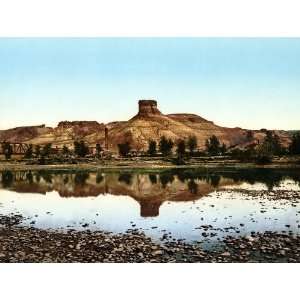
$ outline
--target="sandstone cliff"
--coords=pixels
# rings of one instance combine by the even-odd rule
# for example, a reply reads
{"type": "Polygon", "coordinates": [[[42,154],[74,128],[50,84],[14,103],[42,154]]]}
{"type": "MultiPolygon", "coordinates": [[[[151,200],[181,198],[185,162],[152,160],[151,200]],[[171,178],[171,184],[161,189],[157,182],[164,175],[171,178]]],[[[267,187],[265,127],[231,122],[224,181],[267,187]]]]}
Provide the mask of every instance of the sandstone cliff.
{"type": "MultiPolygon", "coordinates": [[[[265,135],[265,131],[252,131],[253,138],[249,139],[248,135],[248,131],[240,128],[228,128],[219,126],[195,114],[174,114],[164,115],[158,109],[156,100],[140,100],[138,112],[134,117],[127,121],[119,122],[112,122],[107,124],[99,123],[95,121],[76,121],[72,122],[64,121],[59,123],[57,127],[53,128],[43,126],[23,127],[0,131],[0,141],[21,142],[35,144],[42,144],[51,143],[55,147],[62,148],[64,144],[72,148],[74,140],[83,140],[93,147],[99,142],[104,148],[105,142],[105,128],[108,128],[108,148],[112,151],[117,151],[117,145],[127,141],[131,144],[133,148],[139,151],[145,151],[148,145],[148,141],[151,139],[158,142],[161,136],[165,136],[175,141],[179,139],[186,139],[190,136],[194,135],[197,137],[199,149],[204,148],[206,139],[215,135],[224,143],[228,146],[238,146],[243,147],[257,140],[262,141],[265,135]]],[[[282,131],[276,131],[285,147],[290,143],[290,136],[288,132],[282,131]]]]}

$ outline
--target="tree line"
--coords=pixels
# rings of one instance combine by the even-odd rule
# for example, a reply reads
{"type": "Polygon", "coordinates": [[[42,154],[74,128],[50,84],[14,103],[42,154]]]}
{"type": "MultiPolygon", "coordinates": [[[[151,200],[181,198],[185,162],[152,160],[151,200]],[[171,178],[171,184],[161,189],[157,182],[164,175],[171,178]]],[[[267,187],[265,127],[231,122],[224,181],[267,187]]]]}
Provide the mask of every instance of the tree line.
{"type": "MultiPolygon", "coordinates": [[[[178,159],[182,159],[185,157],[190,157],[202,155],[216,156],[223,155],[229,155],[242,161],[250,161],[254,160],[258,162],[265,163],[272,161],[274,155],[300,155],[300,132],[293,134],[291,143],[288,148],[285,148],[281,145],[279,136],[270,131],[266,131],[266,135],[262,143],[258,145],[252,145],[245,149],[228,149],[225,143],[221,143],[217,136],[213,135],[205,141],[205,151],[198,151],[198,142],[196,136],[190,136],[186,139],[180,139],[175,142],[170,138],[162,136],[158,143],[154,140],[149,140],[146,155],[151,156],[158,156],[168,157],[176,153],[178,159]]],[[[56,152],[52,147],[52,143],[48,143],[43,146],[39,145],[34,146],[30,144],[24,154],[24,158],[29,159],[34,157],[43,159],[56,152]]],[[[75,141],[72,151],[65,144],[61,151],[62,155],[66,157],[73,155],[80,157],[84,157],[88,155],[90,151],[88,145],[83,141],[75,141]]],[[[119,155],[125,157],[131,153],[132,148],[129,142],[118,144],[119,155]]],[[[13,153],[13,146],[8,142],[3,142],[2,147],[3,153],[6,159],[10,159],[13,153]]],[[[100,144],[96,144],[96,157],[100,157],[103,150],[100,144]]]]}
{"type": "MultiPolygon", "coordinates": [[[[57,149],[53,149],[51,143],[48,143],[43,146],[39,145],[35,145],[29,144],[27,148],[24,153],[24,158],[29,159],[34,157],[43,159],[50,156],[50,155],[55,153],[57,149]]],[[[60,151],[62,155],[66,157],[72,155],[80,157],[84,157],[89,154],[90,151],[88,145],[83,141],[75,141],[74,143],[73,150],[70,150],[65,144],[60,151]]],[[[13,149],[12,145],[8,142],[3,142],[2,147],[3,153],[6,159],[10,159],[13,153],[13,149]]],[[[100,144],[96,144],[96,156],[100,158],[100,154],[103,150],[100,144]]]]}
{"type": "MultiPolygon", "coordinates": [[[[280,156],[281,155],[300,155],[300,133],[295,133],[292,137],[292,141],[288,148],[283,147],[281,143],[278,135],[270,131],[266,131],[266,135],[261,144],[257,145],[254,144],[245,149],[241,149],[237,148],[229,150],[225,143],[221,143],[217,136],[213,135],[205,141],[205,150],[201,152],[197,150],[198,146],[198,142],[196,136],[189,136],[187,140],[180,139],[175,142],[171,139],[164,136],[161,137],[158,143],[154,140],[148,140],[148,149],[146,153],[149,156],[156,156],[160,155],[164,157],[171,156],[175,152],[180,159],[186,156],[192,157],[196,155],[206,155],[213,156],[228,155],[241,160],[254,160],[262,163],[271,161],[274,155],[280,156]]],[[[131,150],[131,146],[129,142],[118,145],[120,156],[128,156],[131,150]]],[[[250,130],[247,134],[248,140],[253,140],[253,134],[250,130]]]]}

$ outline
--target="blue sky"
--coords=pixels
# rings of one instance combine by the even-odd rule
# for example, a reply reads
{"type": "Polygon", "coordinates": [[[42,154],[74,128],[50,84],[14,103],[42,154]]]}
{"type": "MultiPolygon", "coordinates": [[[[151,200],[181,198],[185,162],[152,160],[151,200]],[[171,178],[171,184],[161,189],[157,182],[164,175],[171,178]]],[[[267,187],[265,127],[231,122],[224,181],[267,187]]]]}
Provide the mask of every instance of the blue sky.
{"type": "Polygon", "coordinates": [[[49,38],[31,38],[10,39],[0,38],[0,129],[25,125],[43,124],[53,126],[61,120],[96,120],[100,122],[129,119],[136,113],[138,99],[153,98],[158,100],[160,110],[164,113],[188,112],[197,114],[223,126],[259,129],[263,128],[300,129],[300,39],[275,38],[271,39],[189,38],[97,38],[93,39],[49,38]]]}

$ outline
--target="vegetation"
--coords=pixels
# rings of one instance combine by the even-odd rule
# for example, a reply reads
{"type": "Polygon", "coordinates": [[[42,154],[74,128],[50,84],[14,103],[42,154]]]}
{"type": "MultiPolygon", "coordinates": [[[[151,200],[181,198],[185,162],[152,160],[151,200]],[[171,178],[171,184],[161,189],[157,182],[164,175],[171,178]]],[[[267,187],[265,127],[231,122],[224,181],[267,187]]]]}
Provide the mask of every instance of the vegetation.
{"type": "Polygon", "coordinates": [[[289,148],[289,153],[293,155],[299,155],[300,153],[300,133],[299,132],[295,133],[292,137],[292,141],[291,144],[289,148]]]}
{"type": "Polygon", "coordinates": [[[173,141],[170,139],[168,139],[164,136],[162,136],[159,143],[159,151],[163,154],[161,155],[165,156],[165,157],[170,155],[172,151],[172,149],[174,145],[173,141]]]}
{"type": "Polygon", "coordinates": [[[273,159],[273,155],[272,146],[269,142],[263,141],[265,142],[260,145],[259,145],[256,151],[256,163],[261,164],[266,164],[271,163],[273,159]]]}
{"type": "Polygon", "coordinates": [[[179,140],[177,143],[177,148],[176,150],[178,157],[182,158],[186,153],[186,148],[185,141],[183,140],[179,140]]]}
{"type": "Polygon", "coordinates": [[[189,150],[191,156],[192,156],[197,148],[197,140],[196,136],[189,136],[188,140],[187,141],[187,146],[189,150]]]}
{"type": "Polygon", "coordinates": [[[157,145],[156,141],[152,140],[150,140],[149,143],[148,148],[148,152],[147,150],[148,155],[153,156],[155,156],[157,152],[157,145]]]}
{"type": "Polygon", "coordinates": [[[263,143],[265,145],[264,147],[268,148],[268,151],[272,153],[274,155],[280,155],[284,153],[283,148],[280,143],[280,140],[278,135],[274,134],[270,131],[266,131],[266,136],[263,143]]]}
{"type": "Polygon", "coordinates": [[[70,154],[70,150],[69,149],[65,144],[62,149],[62,154],[66,156],[70,154]]]}
{"type": "Polygon", "coordinates": [[[34,145],[30,144],[27,149],[25,153],[24,158],[29,159],[33,157],[33,146],[34,145]]]}
{"type": "Polygon", "coordinates": [[[6,160],[10,159],[12,154],[13,154],[13,149],[11,144],[7,142],[4,142],[2,145],[3,152],[5,156],[6,160]]]}
{"type": "Polygon", "coordinates": [[[207,140],[206,139],[205,147],[206,145],[206,150],[209,155],[214,155],[212,156],[219,155],[221,153],[222,145],[221,147],[220,142],[218,138],[214,135],[207,140]]]}
{"type": "Polygon", "coordinates": [[[47,144],[43,147],[41,155],[43,156],[41,157],[48,157],[51,153],[52,147],[53,146],[49,143],[47,144]]]}
{"type": "Polygon", "coordinates": [[[35,148],[35,153],[36,157],[40,157],[41,153],[41,146],[40,145],[36,145],[35,148]]]}
{"type": "Polygon", "coordinates": [[[256,157],[256,151],[254,147],[250,147],[248,148],[243,150],[239,149],[235,149],[230,152],[232,158],[236,159],[242,162],[250,162],[255,161],[256,157]]]}
{"type": "Polygon", "coordinates": [[[124,157],[128,156],[129,152],[130,154],[131,147],[129,143],[130,142],[124,142],[126,143],[118,144],[119,154],[124,157]]]}
{"type": "Polygon", "coordinates": [[[227,148],[225,143],[224,142],[220,148],[220,151],[221,155],[225,155],[227,151],[227,148]]]}
{"type": "Polygon", "coordinates": [[[263,143],[258,146],[256,152],[256,162],[260,164],[264,164],[271,163],[274,155],[281,155],[285,152],[280,142],[278,135],[274,134],[270,131],[266,131],[266,135],[264,140],[263,143]]]}
{"type": "Polygon", "coordinates": [[[89,149],[88,147],[82,139],[80,142],[76,141],[74,143],[74,151],[75,155],[77,155],[79,157],[84,157],[89,153],[89,149]]]}

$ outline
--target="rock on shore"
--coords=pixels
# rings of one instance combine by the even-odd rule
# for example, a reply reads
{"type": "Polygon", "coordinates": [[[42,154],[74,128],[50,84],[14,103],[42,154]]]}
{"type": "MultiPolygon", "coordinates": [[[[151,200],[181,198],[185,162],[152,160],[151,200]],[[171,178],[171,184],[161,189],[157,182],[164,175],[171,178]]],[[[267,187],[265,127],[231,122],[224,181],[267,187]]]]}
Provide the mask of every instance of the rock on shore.
{"type": "Polygon", "coordinates": [[[139,263],[144,262],[158,263],[163,262],[300,262],[300,235],[296,236],[271,232],[259,233],[254,233],[247,237],[239,238],[227,237],[217,250],[203,250],[199,244],[188,244],[181,241],[169,242],[162,244],[157,244],[136,229],[129,230],[126,234],[113,234],[106,232],[93,232],[88,230],[81,232],[70,230],[66,232],[47,230],[42,230],[31,227],[23,227],[18,225],[21,221],[21,216],[0,216],[0,262],[108,262],[120,262],[124,263],[133,262],[139,263]]]}

